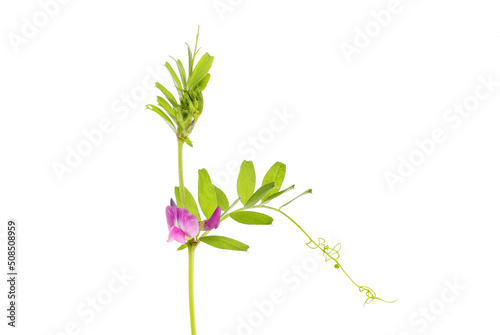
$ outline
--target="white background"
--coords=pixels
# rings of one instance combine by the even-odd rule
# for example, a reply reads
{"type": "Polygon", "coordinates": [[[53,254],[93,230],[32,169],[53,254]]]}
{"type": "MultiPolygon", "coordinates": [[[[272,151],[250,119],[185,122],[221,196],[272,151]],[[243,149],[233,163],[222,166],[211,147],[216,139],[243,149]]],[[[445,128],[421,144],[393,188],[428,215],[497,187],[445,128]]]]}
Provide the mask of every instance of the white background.
{"type": "MultiPolygon", "coordinates": [[[[168,242],[164,210],[177,183],[175,138],[163,121],[143,105],[155,102],[156,89],[138,98],[149,69],[161,68],[169,55],[186,60],[185,42],[194,43],[197,25],[201,24],[200,47],[215,57],[205,98],[205,110],[192,136],[195,147],[186,149],[185,175],[188,188],[195,192],[198,168],[207,168],[211,175],[230,175],[229,185],[220,185],[232,201],[236,196],[236,174],[231,167],[245,159],[254,160],[259,181],[274,162],[283,161],[288,168],[284,186],[295,184],[298,192],[312,187],[314,194],[303,198],[287,210],[312,236],[327,237],[331,244],[342,242],[341,262],[359,284],[372,286],[381,298],[399,300],[392,305],[376,301],[363,308],[364,297],[333,264],[313,262],[305,238],[289,221],[277,216],[272,227],[244,226],[227,219],[217,232],[250,244],[250,253],[223,251],[204,245],[197,249],[196,270],[197,311],[199,334],[374,334],[378,335],[498,333],[498,244],[500,165],[498,157],[500,86],[457,126],[442,119],[448,109],[473,97],[481,77],[500,82],[499,7],[494,1],[401,1],[386,27],[379,27],[371,13],[392,8],[389,1],[156,1],[67,1],[44,23],[39,2],[25,1],[2,2],[0,9],[2,35],[0,120],[2,264],[5,264],[5,224],[12,217],[19,223],[19,317],[16,331],[5,326],[6,282],[1,284],[2,334],[189,334],[187,287],[187,252],[176,252],[177,245],[168,242]],[[436,127],[444,130],[446,137],[413,173],[391,190],[384,174],[398,171],[399,155],[407,159],[418,148],[414,141],[429,138],[436,127]],[[112,130],[60,182],[53,168],[54,161],[64,164],[69,150],[86,139],[82,132],[94,130],[105,119],[112,120],[112,130]],[[91,297],[102,296],[115,270],[134,277],[90,322],[76,311],[91,297]],[[259,319],[254,303],[269,299],[274,289],[282,291],[286,300],[251,331],[236,331],[242,320],[259,319]],[[15,48],[11,41],[35,15],[41,28],[15,48]],[[353,45],[361,29],[373,29],[366,46],[358,43],[357,53],[346,58],[340,46],[353,45]],[[299,278],[287,271],[305,264],[309,272],[298,289],[282,278],[299,278]],[[275,119],[276,111],[293,113],[286,124],[275,119]],[[134,94],[133,107],[123,108],[125,97],[134,94]],[[453,294],[445,283],[458,282],[461,288],[453,294]],[[216,3],[231,7],[221,14],[214,8],[216,3]],[[250,137],[257,137],[259,150],[252,149],[250,137]],[[79,331],[61,333],[74,324],[79,331]]],[[[162,72],[161,82],[172,88],[169,78],[162,72]]]]}

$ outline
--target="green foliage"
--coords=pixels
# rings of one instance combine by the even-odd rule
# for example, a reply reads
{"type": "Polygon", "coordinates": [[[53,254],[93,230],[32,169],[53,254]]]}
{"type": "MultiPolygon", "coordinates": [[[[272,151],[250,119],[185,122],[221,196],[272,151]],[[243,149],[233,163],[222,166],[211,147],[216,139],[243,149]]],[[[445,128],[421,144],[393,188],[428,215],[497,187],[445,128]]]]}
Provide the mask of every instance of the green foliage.
{"type": "Polygon", "coordinates": [[[192,132],[197,121],[203,111],[204,99],[202,92],[206,88],[210,78],[209,72],[215,58],[206,53],[202,56],[195,66],[195,59],[199,49],[197,48],[199,32],[198,30],[194,52],[194,54],[188,44],[188,69],[187,73],[181,60],[172,58],[177,68],[177,73],[169,62],[164,63],[169,72],[178,95],[178,102],[173,94],[160,83],[156,83],[156,87],[161,91],[167,100],[159,96],[157,100],[158,106],[162,107],[167,112],[165,113],[158,108],[153,108],[152,105],[147,105],[147,108],[154,111],[167,121],[172,130],[176,133],[178,139],[192,146],[189,136],[192,132]],[[165,114],[169,116],[169,118],[165,118],[165,114]]]}
{"type": "Polygon", "coordinates": [[[256,180],[256,176],[254,167],[253,162],[249,161],[243,161],[241,165],[239,175],[237,181],[237,189],[238,195],[243,205],[245,205],[249,198],[253,195],[255,188],[256,180]]]}
{"type": "Polygon", "coordinates": [[[217,207],[217,197],[215,189],[211,181],[210,177],[208,173],[205,169],[199,170],[198,194],[198,198],[201,209],[207,219],[211,216],[217,207]]]}
{"type": "Polygon", "coordinates": [[[264,200],[280,190],[281,187],[285,177],[286,171],[286,165],[280,162],[276,162],[269,170],[266,174],[263,180],[262,185],[269,184],[267,183],[274,182],[274,188],[268,192],[268,193],[264,199],[264,200]]]}
{"type": "Polygon", "coordinates": [[[210,74],[208,74],[199,82],[198,87],[201,90],[199,91],[203,91],[206,87],[210,79],[210,74]]]}
{"type": "Polygon", "coordinates": [[[167,90],[164,86],[157,82],[155,85],[165,96],[170,103],[175,107],[178,106],[177,102],[171,92],[167,90]]]}
{"type": "MultiPolygon", "coordinates": [[[[230,206],[226,194],[214,185],[211,185],[211,181],[206,169],[200,170],[199,179],[199,192],[198,196],[201,209],[207,218],[212,214],[217,204],[224,211],[222,220],[229,217],[238,222],[251,225],[270,225],[273,221],[272,217],[264,214],[247,210],[255,208],[265,208],[267,204],[273,200],[294,189],[295,184],[283,190],[279,191],[284,180],[286,172],[286,165],[280,162],[275,163],[267,172],[263,180],[263,185],[255,191],[256,179],[256,175],[254,165],[252,161],[243,161],[240,168],[237,183],[237,188],[238,198],[230,206]],[[244,207],[231,212],[240,200],[244,207]]],[[[282,207],[287,205],[301,196],[313,191],[308,190],[297,197],[286,203],[282,207]]]]}
{"type": "Polygon", "coordinates": [[[245,209],[253,207],[256,204],[274,188],[275,186],[274,182],[270,182],[261,187],[249,198],[244,207],[245,209]]]}
{"type": "MultiPolygon", "coordinates": [[[[194,198],[187,188],[185,188],[186,202],[186,208],[189,212],[197,217],[198,221],[202,220],[201,219],[197,204],[194,198]]],[[[175,192],[176,200],[177,204],[180,204],[180,192],[179,187],[175,187],[175,192]]]]}
{"type": "Polygon", "coordinates": [[[222,211],[226,211],[229,207],[229,203],[227,198],[224,192],[218,188],[214,185],[213,187],[214,187],[216,194],[217,202],[222,211]]]}
{"type": "MultiPolygon", "coordinates": [[[[254,192],[256,178],[254,164],[250,161],[244,161],[241,166],[237,184],[237,190],[239,197],[230,205],[224,192],[212,184],[208,173],[205,169],[199,170],[199,184],[198,197],[201,209],[207,218],[211,216],[217,205],[224,211],[221,221],[229,217],[237,222],[248,225],[271,225],[274,219],[269,215],[254,211],[251,209],[269,210],[282,214],[297,226],[308,238],[307,246],[312,249],[319,249],[323,254],[325,261],[333,261],[335,269],[340,269],[357,288],[366,295],[365,304],[368,304],[375,300],[391,303],[378,297],[373,289],[367,286],[358,285],[347,273],[339,262],[340,252],[340,242],[333,247],[329,246],[324,239],[313,240],[298,223],[285,213],[281,209],[305,195],[313,193],[310,188],[278,208],[267,205],[273,200],[294,189],[295,185],[279,191],[284,180],[286,169],[285,164],[278,162],[271,167],[264,178],[263,185],[254,192]],[[238,209],[232,210],[241,201],[244,206],[238,209]]],[[[247,251],[249,246],[231,238],[220,236],[207,236],[211,231],[206,231],[199,237],[199,241],[220,249],[247,251]]],[[[186,190],[187,206],[192,213],[197,213],[198,208],[192,195],[186,190]]],[[[188,244],[183,244],[177,250],[184,250],[188,244]]],[[[178,199],[178,188],[176,188],[176,198],[178,199]]]]}
{"type": "Polygon", "coordinates": [[[236,240],[227,237],[219,236],[205,236],[200,238],[200,241],[205,243],[213,247],[221,249],[240,251],[247,251],[249,247],[249,246],[236,240]]]}
{"type": "Polygon", "coordinates": [[[176,131],[175,125],[174,124],[172,120],[160,109],[156,106],[152,105],[146,105],[147,109],[151,110],[155,112],[161,116],[169,125],[174,132],[176,131]]]}
{"type": "MultiPolygon", "coordinates": [[[[307,246],[312,249],[319,249],[327,261],[333,260],[335,268],[343,271],[356,287],[366,295],[365,305],[375,300],[386,301],[376,296],[375,291],[368,287],[359,285],[351,279],[339,262],[340,252],[340,244],[336,244],[333,248],[329,247],[323,238],[314,241],[298,223],[285,213],[281,209],[303,196],[312,193],[311,188],[287,202],[278,208],[267,205],[272,201],[290,191],[294,189],[295,184],[281,191],[286,173],[286,165],[277,161],[267,172],[264,177],[260,188],[255,191],[256,183],[256,176],[253,161],[243,161],[237,180],[237,190],[238,198],[230,205],[227,197],[224,192],[212,184],[209,174],[205,169],[199,170],[198,195],[199,204],[204,216],[208,219],[218,206],[224,211],[219,221],[223,221],[229,217],[237,222],[249,225],[269,225],[273,223],[273,217],[251,209],[268,210],[279,213],[295,224],[309,240],[307,246]],[[241,200],[243,207],[233,210],[241,200]]],[[[200,50],[197,46],[199,33],[198,29],[194,51],[188,46],[188,69],[187,73],[181,61],[173,58],[177,68],[178,74],[167,61],[165,65],[171,76],[178,95],[178,102],[173,94],[160,83],[156,83],[156,87],[162,92],[166,99],[158,95],[157,100],[158,106],[148,105],[146,107],[161,116],[175,133],[179,144],[179,182],[184,190],[182,204],[201,222],[201,217],[195,199],[183,185],[182,168],[182,147],[184,143],[193,146],[189,138],[204,108],[204,98],[202,93],[206,88],[210,80],[209,72],[213,64],[214,57],[205,52],[196,64],[195,59],[200,50]]],[[[208,230],[195,237],[189,239],[177,249],[189,248],[190,264],[189,271],[190,295],[192,294],[192,283],[193,251],[201,241],[215,248],[242,251],[247,251],[249,246],[233,239],[221,236],[206,236],[213,230],[208,230]]],[[[175,193],[178,205],[180,202],[180,189],[176,186],[175,193]]],[[[194,314],[190,296],[191,315],[194,314]]],[[[191,318],[192,329],[194,329],[194,318],[191,318]]]]}
{"type": "MultiPolygon", "coordinates": [[[[191,76],[193,68],[193,64],[194,58],[191,50],[189,45],[186,43],[188,50],[188,64],[189,62],[188,68],[189,66],[188,71],[189,69],[188,75],[191,76]]],[[[198,36],[197,34],[197,38],[198,40],[198,36]]]]}
{"type": "Polygon", "coordinates": [[[274,199],[291,190],[294,189],[295,185],[293,185],[283,190],[273,194],[270,196],[266,196],[264,200],[263,199],[262,204],[264,204],[268,203],[274,199]]]}
{"type": "Polygon", "coordinates": [[[176,73],[172,67],[167,61],[165,64],[171,76],[175,86],[180,97],[183,94],[182,87],[181,83],[176,73]]]}
{"type": "Polygon", "coordinates": [[[167,101],[161,97],[158,96],[157,99],[158,104],[165,110],[166,110],[169,115],[172,119],[176,120],[176,114],[173,109],[167,101]]]}
{"type": "Polygon", "coordinates": [[[229,207],[229,208],[225,210],[225,212],[229,212],[230,211],[239,203],[240,199],[241,198],[237,198],[229,207]]]}
{"type": "Polygon", "coordinates": [[[186,75],[182,62],[179,60],[176,61],[176,62],[179,74],[180,74],[182,85],[183,83],[183,88],[186,89],[187,87],[187,79],[186,75]]]}
{"type": "Polygon", "coordinates": [[[200,60],[194,69],[187,83],[190,87],[195,87],[208,73],[212,65],[214,58],[215,57],[211,56],[207,53],[205,53],[201,58],[200,60]]]}
{"type": "Polygon", "coordinates": [[[272,224],[273,220],[273,218],[265,214],[260,213],[251,211],[236,211],[231,213],[230,212],[230,217],[234,220],[240,223],[251,225],[268,225],[272,224]]]}

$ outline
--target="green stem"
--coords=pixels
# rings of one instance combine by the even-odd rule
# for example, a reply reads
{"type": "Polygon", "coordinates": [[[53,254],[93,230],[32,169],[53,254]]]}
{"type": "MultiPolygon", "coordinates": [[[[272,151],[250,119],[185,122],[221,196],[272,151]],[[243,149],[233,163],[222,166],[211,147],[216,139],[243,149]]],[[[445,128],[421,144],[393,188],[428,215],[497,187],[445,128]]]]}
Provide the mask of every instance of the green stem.
{"type": "Polygon", "coordinates": [[[186,208],[186,201],[185,190],[183,172],[183,147],[184,141],[178,138],[178,167],[179,183],[179,187],[180,203],[177,205],[182,208],[186,208]]]}
{"type": "Polygon", "coordinates": [[[196,335],[195,309],[194,304],[194,253],[196,246],[189,242],[188,243],[189,265],[189,304],[190,312],[191,334],[196,335]]]}
{"type": "MultiPolygon", "coordinates": [[[[189,263],[189,277],[188,281],[189,291],[189,306],[190,312],[191,334],[196,335],[195,309],[194,308],[194,252],[197,244],[194,244],[190,241],[187,242],[188,247],[189,263]]],[[[179,201],[178,206],[182,208],[186,208],[186,199],[184,182],[183,171],[183,147],[184,141],[178,138],[178,164],[179,186],[179,201]]]]}
{"type": "Polygon", "coordinates": [[[289,216],[279,209],[273,207],[262,205],[256,207],[266,208],[265,209],[273,210],[280,213],[287,218],[299,228],[309,239],[311,241],[316,244],[314,241],[299,224],[289,216]]]}
{"type": "Polygon", "coordinates": [[[275,211],[281,214],[287,218],[299,228],[307,237],[310,241],[312,243],[320,250],[329,258],[334,261],[350,280],[353,284],[359,288],[361,288],[361,286],[359,285],[351,278],[340,264],[337,259],[333,258],[323,247],[310,237],[310,235],[294,220],[288,215],[279,209],[273,207],[261,205],[262,206],[256,206],[258,207],[267,209],[275,211]]]}

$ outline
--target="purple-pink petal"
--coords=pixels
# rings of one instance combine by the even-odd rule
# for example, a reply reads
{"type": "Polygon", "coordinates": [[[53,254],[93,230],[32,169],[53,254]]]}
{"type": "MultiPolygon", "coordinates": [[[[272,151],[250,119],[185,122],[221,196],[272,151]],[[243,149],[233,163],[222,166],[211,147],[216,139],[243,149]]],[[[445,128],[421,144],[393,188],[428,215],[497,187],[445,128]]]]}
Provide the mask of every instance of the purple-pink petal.
{"type": "Polygon", "coordinates": [[[199,231],[199,224],[197,219],[196,216],[192,215],[189,211],[185,209],[179,208],[178,217],[179,221],[181,225],[180,229],[181,228],[189,238],[192,238],[198,235],[199,231]]]}
{"type": "Polygon", "coordinates": [[[220,223],[221,210],[220,207],[217,207],[211,216],[206,222],[204,228],[204,230],[209,231],[207,230],[217,229],[220,223]]]}
{"type": "Polygon", "coordinates": [[[180,229],[176,227],[174,227],[170,230],[169,235],[169,237],[167,241],[168,242],[174,241],[174,240],[182,244],[186,243],[185,238],[185,233],[180,229]]]}
{"type": "Polygon", "coordinates": [[[177,220],[177,209],[176,207],[168,206],[166,208],[166,212],[167,222],[169,230],[170,230],[174,227],[177,220]]]}
{"type": "Polygon", "coordinates": [[[167,222],[170,235],[168,240],[169,242],[175,240],[181,243],[185,243],[186,236],[189,238],[193,238],[197,236],[199,232],[199,224],[197,218],[193,215],[186,209],[176,207],[172,206],[166,206],[166,212],[167,222]]]}

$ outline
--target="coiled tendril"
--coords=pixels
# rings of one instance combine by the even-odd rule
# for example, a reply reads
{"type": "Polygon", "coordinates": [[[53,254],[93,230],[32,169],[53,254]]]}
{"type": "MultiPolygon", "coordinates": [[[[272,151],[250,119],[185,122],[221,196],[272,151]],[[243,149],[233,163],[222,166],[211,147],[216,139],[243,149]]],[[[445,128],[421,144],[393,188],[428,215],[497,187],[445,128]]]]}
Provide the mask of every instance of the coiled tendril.
{"type": "Polygon", "coordinates": [[[359,292],[364,292],[366,296],[365,305],[370,303],[375,300],[379,300],[388,303],[392,303],[396,301],[387,301],[378,297],[373,289],[367,286],[362,286],[357,284],[348,274],[339,262],[338,260],[340,256],[341,244],[337,243],[334,247],[330,247],[326,242],[325,238],[318,238],[317,242],[310,237],[300,225],[289,216],[283,212],[279,209],[273,207],[267,206],[258,206],[260,207],[270,209],[276,211],[280,213],[286,217],[291,221],[310,239],[306,244],[310,249],[319,249],[322,253],[324,257],[326,262],[333,260],[335,263],[334,267],[338,269],[340,268],[342,271],[349,279],[359,290],[359,292]]]}
{"type": "Polygon", "coordinates": [[[319,238],[317,243],[314,243],[312,240],[305,244],[310,248],[312,249],[316,249],[320,248],[322,251],[325,258],[325,262],[332,260],[338,262],[338,258],[340,257],[341,244],[339,243],[338,243],[332,248],[326,244],[326,240],[322,238],[319,238]]]}
{"type": "Polygon", "coordinates": [[[311,240],[305,244],[312,249],[317,249],[321,250],[325,258],[325,262],[332,260],[335,262],[334,268],[340,268],[355,286],[357,286],[360,292],[364,292],[366,296],[365,304],[369,304],[374,300],[379,300],[388,303],[392,303],[396,301],[396,300],[390,302],[377,297],[376,292],[371,288],[367,286],[361,286],[356,283],[347,273],[337,259],[340,257],[341,244],[337,243],[333,248],[329,246],[324,238],[318,238],[317,243],[313,240],[306,234],[311,240]]]}

